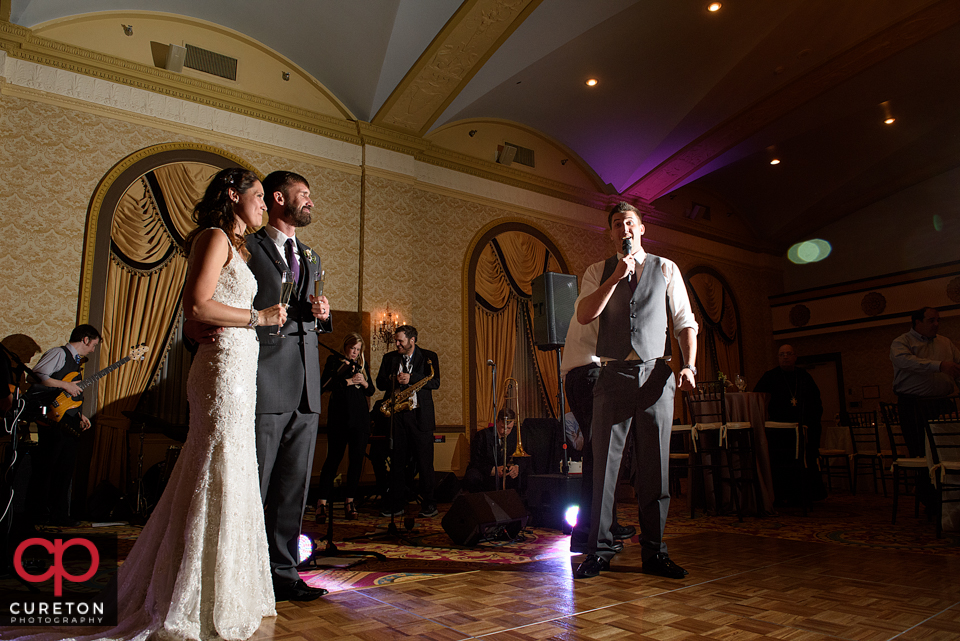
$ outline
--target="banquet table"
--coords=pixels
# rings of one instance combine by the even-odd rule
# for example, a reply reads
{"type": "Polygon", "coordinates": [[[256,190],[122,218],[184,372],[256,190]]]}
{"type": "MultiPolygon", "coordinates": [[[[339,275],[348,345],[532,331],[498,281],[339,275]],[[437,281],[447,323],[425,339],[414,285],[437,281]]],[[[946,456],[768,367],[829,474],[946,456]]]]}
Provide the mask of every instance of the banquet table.
{"type": "MultiPolygon", "coordinates": [[[[754,444],[757,467],[757,476],[763,513],[772,513],[774,497],[772,475],[766,435],[764,427],[767,420],[769,394],[753,392],[725,393],[725,403],[728,422],[750,422],[754,435],[754,444]]],[[[747,507],[752,507],[752,497],[748,497],[747,507]]]]}

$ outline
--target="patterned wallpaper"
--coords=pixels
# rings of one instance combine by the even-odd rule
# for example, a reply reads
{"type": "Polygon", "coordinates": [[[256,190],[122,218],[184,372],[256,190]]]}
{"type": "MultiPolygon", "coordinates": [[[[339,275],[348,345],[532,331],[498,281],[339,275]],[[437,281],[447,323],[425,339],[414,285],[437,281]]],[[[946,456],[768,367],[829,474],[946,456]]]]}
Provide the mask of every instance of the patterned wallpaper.
{"type": "MultiPolygon", "coordinates": [[[[361,176],[298,160],[292,160],[241,145],[212,144],[245,159],[264,174],[281,167],[301,173],[310,181],[316,216],[314,224],[300,231],[304,240],[319,252],[327,272],[327,293],[334,309],[379,313],[388,305],[420,330],[422,346],[440,353],[442,385],[437,397],[439,424],[463,424],[465,347],[462,282],[470,245],[487,224],[504,219],[525,221],[544,232],[558,246],[572,273],[581,276],[588,265],[604,258],[611,249],[607,235],[578,225],[546,220],[468,198],[457,198],[403,181],[368,175],[366,181],[363,247],[361,255],[361,176]]],[[[175,142],[207,143],[211,141],[100,115],[16,97],[0,96],[0,146],[4,177],[0,200],[0,251],[9,258],[0,264],[0,278],[6,303],[0,311],[5,335],[22,332],[33,336],[44,349],[64,343],[75,322],[84,231],[90,197],[105,174],[125,156],[151,145],[175,142]]],[[[723,273],[738,296],[745,338],[746,374],[754,380],[767,366],[772,349],[767,295],[780,289],[774,273],[732,262],[705,261],[723,273]]],[[[684,270],[704,262],[704,248],[660,246],[650,248],[676,261],[684,270]]],[[[382,352],[374,352],[371,364],[378,366],[382,352]]],[[[647,237],[656,241],[658,230],[650,228],[647,237]]]]}
{"type": "MultiPolygon", "coordinates": [[[[589,263],[602,257],[604,237],[575,226],[552,223],[546,226],[543,220],[524,216],[493,206],[433,193],[409,184],[378,177],[368,177],[366,185],[364,273],[364,308],[377,314],[388,305],[405,321],[417,327],[420,345],[437,353],[441,363],[441,387],[435,396],[438,424],[462,426],[465,399],[463,389],[466,363],[462,282],[471,243],[486,225],[499,219],[524,220],[554,240],[574,272],[582,272],[589,263]]],[[[381,351],[373,356],[373,363],[379,364],[381,351]]]]}
{"type": "MultiPolygon", "coordinates": [[[[0,94],[0,170],[3,176],[0,198],[0,254],[7,257],[0,265],[0,293],[6,303],[0,311],[1,334],[26,333],[46,349],[65,343],[76,322],[78,292],[87,208],[98,183],[117,162],[135,151],[152,145],[174,142],[206,143],[210,141],[34,101],[0,94]]],[[[301,173],[310,180],[320,220],[302,231],[304,240],[320,252],[330,274],[329,289],[335,308],[356,309],[358,293],[355,277],[359,252],[359,177],[234,146],[216,145],[243,158],[265,173],[283,167],[301,173]]]]}

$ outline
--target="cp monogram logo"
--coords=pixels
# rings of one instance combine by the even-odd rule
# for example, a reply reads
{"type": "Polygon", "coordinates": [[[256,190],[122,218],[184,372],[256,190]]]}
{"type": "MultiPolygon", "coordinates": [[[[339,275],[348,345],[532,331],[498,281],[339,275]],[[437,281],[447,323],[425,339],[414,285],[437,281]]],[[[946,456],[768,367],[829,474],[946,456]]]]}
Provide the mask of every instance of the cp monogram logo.
{"type": "Polygon", "coordinates": [[[54,577],[54,595],[58,597],[62,596],[62,584],[64,577],[73,582],[82,582],[91,578],[96,572],[99,565],[99,553],[95,545],[89,540],[82,538],[75,538],[64,543],[62,539],[55,539],[53,543],[47,540],[39,538],[31,538],[19,543],[14,555],[14,566],[17,573],[20,577],[29,582],[42,582],[54,577]],[[38,545],[54,556],[54,565],[41,575],[30,575],[23,567],[22,562],[23,552],[33,545],[38,545]],[[91,558],[91,565],[87,571],[81,575],[75,576],[68,573],[63,566],[63,554],[65,550],[74,545],[79,545],[86,548],[90,552],[91,558]]]}

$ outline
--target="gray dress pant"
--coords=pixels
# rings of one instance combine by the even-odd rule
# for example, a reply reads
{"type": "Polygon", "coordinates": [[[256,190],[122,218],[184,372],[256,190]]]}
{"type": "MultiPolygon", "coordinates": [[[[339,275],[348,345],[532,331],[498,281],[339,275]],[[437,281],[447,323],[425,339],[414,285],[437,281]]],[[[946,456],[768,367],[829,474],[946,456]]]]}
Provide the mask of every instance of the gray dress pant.
{"type": "Polygon", "coordinates": [[[311,478],[319,415],[306,410],[304,403],[296,411],[279,414],[256,414],[256,434],[261,496],[265,511],[265,523],[274,584],[289,584],[301,579],[297,570],[298,558],[298,541],[311,478]]]}
{"type": "Polygon", "coordinates": [[[646,362],[622,361],[607,362],[602,368],[594,390],[594,408],[592,424],[593,472],[593,495],[588,552],[609,560],[614,556],[611,526],[614,520],[615,493],[623,452],[629,438],[633,441],[635,488],[638,499],[640,539],[643,560],[668,550],[662,538],[670,502],[668,469],[669,463],[669,450],[676,384],[674,374],[668,363],[660,358],[646,362]]]}

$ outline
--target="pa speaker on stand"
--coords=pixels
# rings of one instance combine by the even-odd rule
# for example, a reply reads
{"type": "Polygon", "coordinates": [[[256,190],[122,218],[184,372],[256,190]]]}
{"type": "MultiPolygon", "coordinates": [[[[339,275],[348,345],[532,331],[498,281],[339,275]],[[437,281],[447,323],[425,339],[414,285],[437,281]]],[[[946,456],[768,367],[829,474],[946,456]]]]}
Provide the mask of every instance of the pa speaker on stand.
{"type": "Polygon", "coordinates": [[[531,281],[532,296],[534,336],[537,348],[543,351],[550,351],[562,347],[573,315],[578,294],[577,279],[575,275],[547,272],[531,281]]]}

